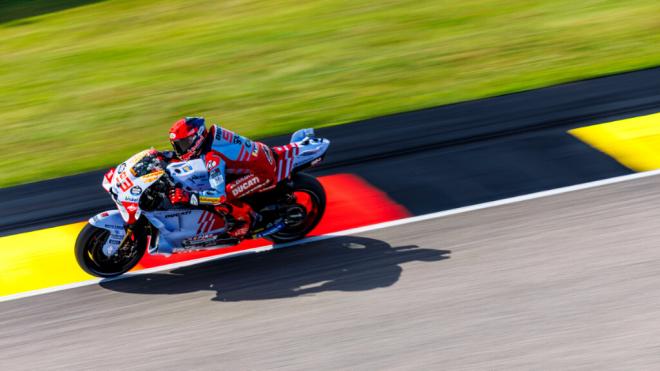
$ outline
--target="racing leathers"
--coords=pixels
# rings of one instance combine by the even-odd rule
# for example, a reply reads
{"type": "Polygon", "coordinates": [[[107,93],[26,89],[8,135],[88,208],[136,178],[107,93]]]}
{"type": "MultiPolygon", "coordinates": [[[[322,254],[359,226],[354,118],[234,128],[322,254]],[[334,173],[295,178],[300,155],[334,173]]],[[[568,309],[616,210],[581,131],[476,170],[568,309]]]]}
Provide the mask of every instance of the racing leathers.
{"type": "Polygon", "coordinates": [[[253,141],[214,124],[210,129],[201,149],[199,157],[204,160],[209,176],[209,189],[197,193],[187,194],[179,189],[175,190],[173,203],[178,198],[183,202],[188,202],[192,205],[212,205],[219,212],[229,216],[233,219],[234,225],[229,229],[228,234],[233,237],[241,238],[249,231],[254,213],[248,204],[240,200],[242,197],[269,189],[276,185],[276,166],[271,149],[265,144],[253,141]]]}

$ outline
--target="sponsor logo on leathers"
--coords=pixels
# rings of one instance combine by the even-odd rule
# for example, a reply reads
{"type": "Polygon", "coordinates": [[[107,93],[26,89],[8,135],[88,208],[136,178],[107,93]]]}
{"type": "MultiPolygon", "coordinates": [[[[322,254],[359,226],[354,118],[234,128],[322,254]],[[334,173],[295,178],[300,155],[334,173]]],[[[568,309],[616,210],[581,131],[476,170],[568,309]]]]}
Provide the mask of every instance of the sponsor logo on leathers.
{"type": "Polygon", "coordinates": [[[254,186],[260,183],[260,178],[256,176],[246,179],[244,182],[237,185],[231,190],[233,196],[236,196],[254,186]]]}

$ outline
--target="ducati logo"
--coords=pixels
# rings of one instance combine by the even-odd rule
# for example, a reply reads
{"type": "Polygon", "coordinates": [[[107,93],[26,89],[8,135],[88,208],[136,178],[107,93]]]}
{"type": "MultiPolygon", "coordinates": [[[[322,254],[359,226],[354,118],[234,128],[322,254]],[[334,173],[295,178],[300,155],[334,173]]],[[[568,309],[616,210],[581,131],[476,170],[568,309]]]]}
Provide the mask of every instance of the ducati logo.
{"type": "Polygon", "coordinates": [[[259,178],[255,176],[246,180],[245,182],[239,184],[231,190],[233,196],[237,196],[239,194],[260,183],[260,179],[259,178]]]}
{"type": "Polygon", "coordinates": [[[169,136],[170,139],[172,140],[176,138],[176,134],[174,133],[170,133],[169,136]]]}
{"type": "Polygon", "coordinates": [[[217,166],[217,162],[213,160],[207,162],[207,170],[210,170],[216,167],[217,166]]]}

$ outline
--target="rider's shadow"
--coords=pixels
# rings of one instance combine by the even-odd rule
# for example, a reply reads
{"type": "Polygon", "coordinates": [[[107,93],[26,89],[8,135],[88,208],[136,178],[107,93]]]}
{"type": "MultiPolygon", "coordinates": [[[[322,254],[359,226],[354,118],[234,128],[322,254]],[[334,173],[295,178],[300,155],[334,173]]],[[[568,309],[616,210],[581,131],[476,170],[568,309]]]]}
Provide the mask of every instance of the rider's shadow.
{"type": "Polygon", "coordinates": [[[146,294],[179,294],[211,289],[216,292],[215,301],[265,300],[315,294],[327,291],[362,291],[391,286],[400,278],[402,271],[401,264],[414,261],[433,262],[449,259],[450,250],[423,249],[416,246],[391,247],[387,242],[369,238],[349,236],[335,238],[261,254],[253,254],[232,259],[216,261],[177,269],[168,273],[146,274],[120,280],[102,282],[101,287],[120,292],[146,294]]]}

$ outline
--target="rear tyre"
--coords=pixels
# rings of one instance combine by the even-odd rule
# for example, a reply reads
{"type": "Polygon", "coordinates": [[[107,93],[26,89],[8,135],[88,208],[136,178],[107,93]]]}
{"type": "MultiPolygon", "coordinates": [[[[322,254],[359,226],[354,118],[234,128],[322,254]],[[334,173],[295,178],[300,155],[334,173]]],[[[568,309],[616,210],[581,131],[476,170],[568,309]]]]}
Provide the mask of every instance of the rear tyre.
{"type": "Polygon", "coordinates": [[[135,240],[127,243],[124,249],[118,251],[113,255],[109,257],[104,254],[102,249],[110,234],[108,230],[96,227],[88,223],[80,232],[75,245],[75,253],[78,264],[85,272],[98,277],[111,277],[123,274],[131,269],[137,264],[144,254],[146,250],[146,239],[136,234],[135,240]]]}
{"type": "Polygon", "coordinates": [[[326,205],[326,196],[324,188],[316,178],[310,175],[303,173],[297,173],[292,177],[294,201],[287,209],[288,216],[285,219],[286,227],[280,231],[267,237],[267,238],[276,243],[284,243],[302,239],[316,227],[320,221],[324,213],[326,205]]]}

